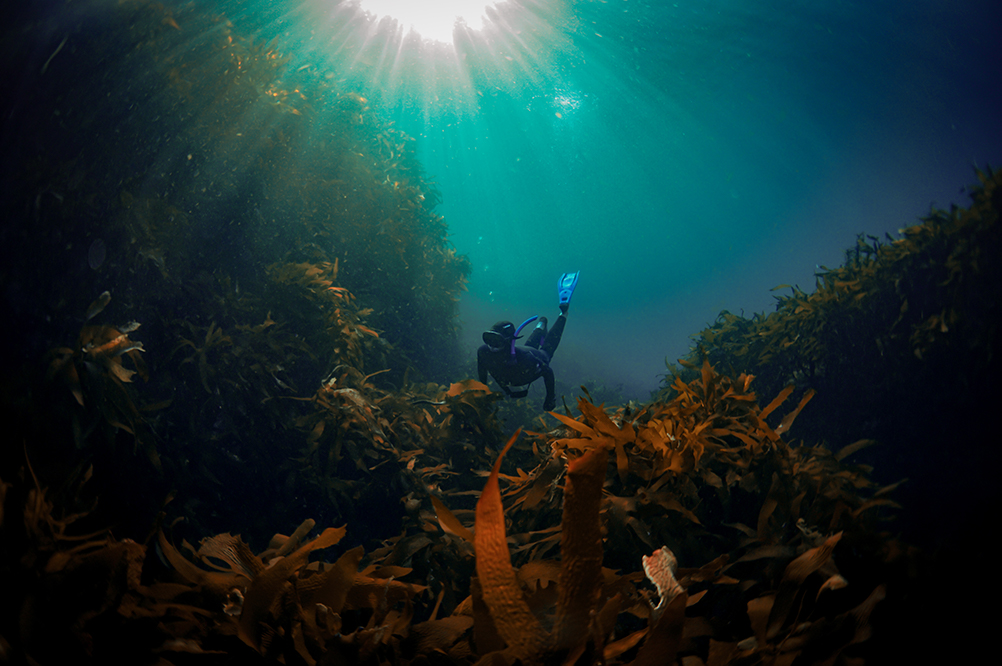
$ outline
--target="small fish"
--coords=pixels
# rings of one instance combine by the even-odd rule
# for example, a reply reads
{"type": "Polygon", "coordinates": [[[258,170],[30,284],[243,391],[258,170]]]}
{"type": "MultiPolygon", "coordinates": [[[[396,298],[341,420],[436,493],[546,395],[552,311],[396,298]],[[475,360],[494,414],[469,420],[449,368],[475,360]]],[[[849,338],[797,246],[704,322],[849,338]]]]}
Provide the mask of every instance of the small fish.
{"type": "Polygon", "coordinates": [[[86,312],[85,317],[85,321],[88,321],[104,310],[111,300],[111,296],[109,291],[105,291],[93,302],[91,303],[86,312]]]}

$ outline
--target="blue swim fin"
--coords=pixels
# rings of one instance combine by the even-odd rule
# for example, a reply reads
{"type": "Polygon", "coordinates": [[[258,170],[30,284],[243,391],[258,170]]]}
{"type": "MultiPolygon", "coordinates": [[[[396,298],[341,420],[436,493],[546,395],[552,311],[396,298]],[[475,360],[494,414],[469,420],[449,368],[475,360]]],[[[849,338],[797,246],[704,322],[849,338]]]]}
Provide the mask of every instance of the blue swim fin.
{"type": "Polygon", "coordinates": [[[562,306],[561,309],[569,304],[579,278],[580,272],[575,272],[571,273],[565,273],[559,278],[558,285],[559,305],[562,306]]]}

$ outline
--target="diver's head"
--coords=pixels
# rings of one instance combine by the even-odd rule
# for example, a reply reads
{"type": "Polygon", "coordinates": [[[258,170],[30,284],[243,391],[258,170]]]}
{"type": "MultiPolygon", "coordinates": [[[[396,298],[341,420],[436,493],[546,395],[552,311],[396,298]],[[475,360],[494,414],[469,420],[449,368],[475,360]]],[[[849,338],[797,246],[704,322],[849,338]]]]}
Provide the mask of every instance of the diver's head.
{"type": "Polygon", "coordinates": [[[508,321],[499,321],[492,326],[491,329],[483,333],[483,339],[485,344],[493,351],[499,351],[510,348],[516,334],[516,328],[512,322],[508,321]]]}

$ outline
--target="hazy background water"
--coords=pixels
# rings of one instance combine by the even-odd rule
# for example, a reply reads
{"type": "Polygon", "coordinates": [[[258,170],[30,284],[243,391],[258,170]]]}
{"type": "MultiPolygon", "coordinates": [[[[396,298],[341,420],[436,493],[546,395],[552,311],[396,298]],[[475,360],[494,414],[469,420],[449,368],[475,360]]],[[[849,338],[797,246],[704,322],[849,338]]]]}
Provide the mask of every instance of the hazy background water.
{"type": "MultiPolygon", "coordinates": [[[[482,330],[501,317],[518,322],[533,314],[555,314],[555,282],[563,271],[582,270],[567,332],[554,364],[558,374],[595,373],[640,393],[655,387],[666,356],[672,360],[689,350],[690,337],[724,309],[749,313],[772,309],[771,287],[787,282],[811,290],[817,265],[837,266],[859,231],[882,237],[914,222],[931,207],[967,202],[960,189],[974,179],[973,167],[1002,162],[1002,52],[999,47],[1002,7],[998,2],[727,0],[663,2],[613,0],[565,5],[522,3],[526,23],[520,37],[473,49],[456,69],[419,70],[421,60],[383,52],[379,60],[344,48],[332,66],[362,73],[368,60],[394,72],[366,93],[381,99],[400,126],[416,138],[420,160],[440,186],[453,244],[473,261],[473,275],[462,308],[466,340],[472,351],[482,330]]],[[[332,36],[328,44],[344,44],[344,36],[332,36]]]]}
{"type": "Polygon", "coordinates": [[[770,288],[785,282],[811,288],[816,265],[836,266],[859,231],[881,236],[913,222],[931,206],[965,202],[958,189],[973,180],[972,165],[999,164],[1002,157],[1002,54],[999,49],[1002,4],[985,2],[615,2],[588,7],[601,36],[584,37],[590,63],[565,72],[552,104],[527,109],[502,98],[465,122],[446,128],[400,119],[418,137],[422,160],[441,185],[454,243],[474,264],[464,321],[472,346],[480,330],[505,313],[509,319],[553,311],[554,281],[559,272],[579,268],[583,273],[557,366],[576,356],[629,386],[652,388],[665,356],[673,359],[688,350],[688,337],[725,309],[749,313],[772,308],[770,288]]]}

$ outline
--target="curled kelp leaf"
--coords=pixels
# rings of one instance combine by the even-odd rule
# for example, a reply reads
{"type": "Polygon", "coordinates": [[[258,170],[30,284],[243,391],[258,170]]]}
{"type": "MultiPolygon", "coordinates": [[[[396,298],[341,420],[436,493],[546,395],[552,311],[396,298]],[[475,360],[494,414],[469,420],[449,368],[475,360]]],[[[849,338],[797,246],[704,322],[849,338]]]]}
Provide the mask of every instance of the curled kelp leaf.
{"type": "Polygon", "coordinates": [[[242,641],[257,649],[261,647],[262,633],[262,623],[269,617],[274,603],[283,592],[283,587],[289,577],[305,565],[311,552],[318,549],[327,548],[337,543],[347,531],[343,527],[338,529],[328,528],[315,539],[305,544],[291,554],[278,560],[254,578],[248,588],[244,598],[243,611],[240,618],[238,635],[242,641]]]}
{"type": "Polygon", "coordinates": [[[168,539],[166,535],[161,531],[158,536],[158,541],[160,552],[174,570],[186,581],[202,589],[209,598],[222,600],[227,598],[230,590],[235,587],[242,587],[247,585],[250,579],[243,574],[208,571],[197,566],[181,554],[168,539]]]}
{"type": "Polygon", "coordinates": [[[685,626],[685,612],[687,601],[687,596],[685,592],[681,592],[669,601],[660,615],[653,619],[646,638],[635,660],[631,662],[631,666],[656,666],[674,663],[676,655],[682,643],[685,626]]]}
{"type": "Polygon", "coordinates": [[[275,556],[283,557],[287,555],[297,548],[305,537],[312,531],[316,524],[314,520],[307,518],[289,537],[279,534],[275,534],[269,542],[269,548],[260,555],[261,559],[266,562],[275,556]]]}
{"type": "Polygon", "coordinates": [[[88,307],[85,314],[85,321],[88,321],[96,316],[105,309],[111,300],[111,295],[109,291],[103,291],[88,307]]]}
{"type": "Polygon", "coordinates": [[[674,576],[677,568],[677,560],[673,552],[667,546],[663,546],[650,556],[642,556],[642,563],[644,571],[649,580],[656,586],[659,597],[658,602],[652,609],[652,617],[657,619],[668,605],[675,597],[684,591],[674,576]]]}
{"type": "Polygon", "coordinates": [[[203,539],[197,553],[206,565],[214,568],[218,568],[212,561],[213,559],[224,562],[228,571],[245,577],[249,582],[266,567],[261,558],[253,554],[249,547],[240,537],[226,533],[203,539]]]}
{"type": "Polygon", "coordinates": [[[474,543],[474,537],[472,532],[462,524],[459,520],[445,505],[437,496],[431,494],[431,500],[440,525],[445,532],[461,538],[470,543],[474,543]]]}
{"type": "Polygon", "coordinates": [[[342,554],[334,564],[329,566],[321,573],[303,581],[300,585],[302,601],[305,608],[313,606],[323,607],[323,612],[332,616],[343,612],[349,594],[358,576],[358,565],[361,560],[363,552],[362,547],[357,547],[342,554]]]}
{"type": "MultiPolygon", "coordinates": [[[[795,601],[798,591],[808,576],[830,564],[831,557],[835,547],[842,537],[842,531],[825,540],[823,544],[808,550],[787,565],[781,581],[779,590],[775,596],[775,601],[770,611],[766,634],[766,639],[771,639],[777,636],[787,620],[795,601]]],[[[837,571],[833,571],[831,575],[837,575],[837,571]]]]}

